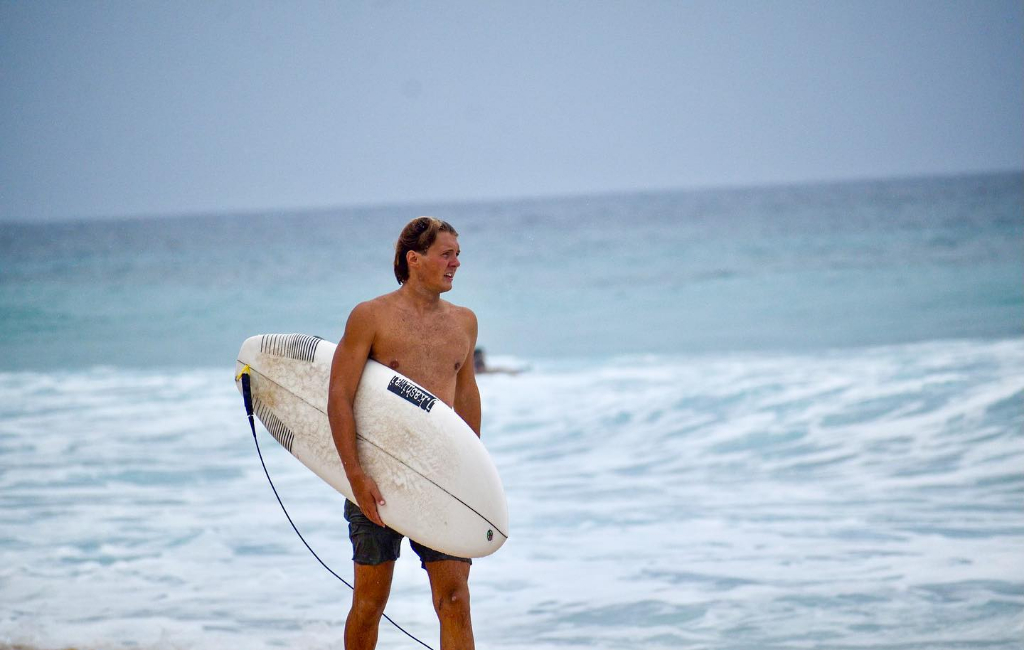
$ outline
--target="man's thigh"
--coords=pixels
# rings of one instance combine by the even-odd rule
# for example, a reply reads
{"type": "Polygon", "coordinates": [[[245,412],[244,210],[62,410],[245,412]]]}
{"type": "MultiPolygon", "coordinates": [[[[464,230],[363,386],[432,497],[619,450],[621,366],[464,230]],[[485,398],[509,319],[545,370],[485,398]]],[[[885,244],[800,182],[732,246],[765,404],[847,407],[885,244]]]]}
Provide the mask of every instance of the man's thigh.
{"type": "Polygon", "coordinates": [[[395,565],[394,560],[373,565],[354,563],[354,584],[353,607],[360,606],[367,607],[371,610],[382,610],[389,597],[395,565]]]}
{"type": "Polygon", "coordinates": [[[353,548],[353,560],[358,565],[376,565],[397,560],[400,553],[401,534],[389,528],[379,526],[368,519],[355,504],[350,501],[346,501],[344,512],[345,519],[349,522],[349,535],[353,548]]]}
{"type": "Polygon", "coordinates": [[[453,560],[468,564],[472,564],[472,560],[468,558],[463,558],[447,554],[430,548],[410,539],[410,545],[413,551],[417,554],[421,561],[421,564],[425,570],[428,564],[443,560],[453,560]]]}

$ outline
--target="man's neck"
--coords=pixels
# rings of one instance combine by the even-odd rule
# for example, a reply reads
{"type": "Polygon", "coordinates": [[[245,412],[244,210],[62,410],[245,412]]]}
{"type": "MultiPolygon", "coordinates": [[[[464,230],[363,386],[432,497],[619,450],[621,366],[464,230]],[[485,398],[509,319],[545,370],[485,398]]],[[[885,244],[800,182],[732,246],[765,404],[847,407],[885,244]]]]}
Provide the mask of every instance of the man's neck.
{"type": "Polygon", "coordinates": [[[440,304],[441,300],[439,292],[428,289],[417,282],[411,278],[398,289],[399,293],[419,312],[426,312],[436,309],[440,304]]]}

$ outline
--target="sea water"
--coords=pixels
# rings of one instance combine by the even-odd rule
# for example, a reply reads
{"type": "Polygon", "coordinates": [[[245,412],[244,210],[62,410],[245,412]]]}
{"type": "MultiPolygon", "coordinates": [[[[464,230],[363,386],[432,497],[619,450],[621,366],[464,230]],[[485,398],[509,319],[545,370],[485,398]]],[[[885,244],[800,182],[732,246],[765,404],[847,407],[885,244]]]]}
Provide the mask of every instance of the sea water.
{"type": "MultiPolygon", "coordinates": [[[[339,648],[351,592],[318,564],[294,534],[268,486],[232,380],[234,355],[246,335],[297,330],[337,340],[353,304],[394,288],[391,244],[407,218],[432,212],[458,227],[463,253],[450,300],[475,308],[492,365],[520,368],[520,373],[480,375],[484,436],[508,491],[512,537],[497,554],[474,562],[471,585],[478,648],[1021,648],[1024,630],[1024,178],[1018,174],[806,186],[337,210],[299,214],[230,215],[0,226],[0,644],[114,649],[339,648]]],[[[344,578],[352,574],[342,500],[259,429],[263,454],[286,507],[313,549],[344,578]]],[[[437,631],[425,575],[405,545],[387,613],[436,649],[437,631]]],[[[380,648],[422,647],[384,623],[380,648]]]]}

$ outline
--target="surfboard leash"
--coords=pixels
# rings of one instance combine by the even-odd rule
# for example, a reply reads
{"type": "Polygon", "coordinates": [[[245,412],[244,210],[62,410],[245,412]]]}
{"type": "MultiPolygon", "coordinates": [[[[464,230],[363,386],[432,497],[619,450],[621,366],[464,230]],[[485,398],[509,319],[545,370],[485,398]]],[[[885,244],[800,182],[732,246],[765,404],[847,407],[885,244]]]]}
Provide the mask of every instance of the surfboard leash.
{"type": "MultiPolygon", "coordinates": [[[[247,364],[235,379],[241,378],[242,392],[245,409],[261,464],[270,485],[277,500],[289,523],[301,541],[318,562],[330,573],[344,584],[354,591],[354,587],[325,563],[312,548],[300,532],[284,505],[270,476],[262,454],[255,429],[249,372],[250,368],[247,364]]],[[[413,640],[429,650],[434,650],[430,646],[403,628],[385,613],[381,615],[397,629],[413,640]]]]}

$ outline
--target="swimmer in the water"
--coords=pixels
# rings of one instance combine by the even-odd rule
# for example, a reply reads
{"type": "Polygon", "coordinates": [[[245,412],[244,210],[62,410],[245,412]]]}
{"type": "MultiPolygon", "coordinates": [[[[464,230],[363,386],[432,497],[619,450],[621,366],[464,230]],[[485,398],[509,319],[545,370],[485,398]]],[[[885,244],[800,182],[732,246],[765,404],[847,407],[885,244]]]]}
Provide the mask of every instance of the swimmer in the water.
{"type": "Polygon", "coordinates": [[[494,367],[488,366],[484,349],[478,346],[474,351],[474,365],[476,374],[506,374],[515,375],[521,373],[520,369],[500,367],[494,367]]]}

